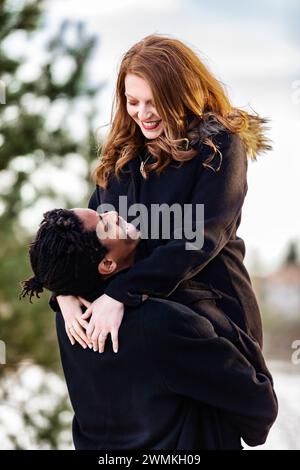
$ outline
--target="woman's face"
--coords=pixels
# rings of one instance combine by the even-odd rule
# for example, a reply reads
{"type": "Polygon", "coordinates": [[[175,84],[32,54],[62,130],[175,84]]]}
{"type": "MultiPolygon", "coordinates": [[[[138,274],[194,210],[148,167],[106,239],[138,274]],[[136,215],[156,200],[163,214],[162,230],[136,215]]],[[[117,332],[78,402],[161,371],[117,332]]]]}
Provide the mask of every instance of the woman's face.
{"type": "Polygon", "coordinates": [[[163,131],[163,122],[156,109],[150,87],[144,79],[132,74],[127,74],[125,78],[125,93],[127,101],[127,112],[139,126],[142,132],[147,139],[153,139],[158,137],[163,131]]]}

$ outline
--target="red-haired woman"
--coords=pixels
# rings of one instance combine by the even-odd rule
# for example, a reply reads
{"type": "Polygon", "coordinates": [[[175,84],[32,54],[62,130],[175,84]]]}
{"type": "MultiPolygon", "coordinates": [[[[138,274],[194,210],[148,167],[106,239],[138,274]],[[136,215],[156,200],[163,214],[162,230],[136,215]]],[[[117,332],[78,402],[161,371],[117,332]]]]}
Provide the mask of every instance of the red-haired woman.
{"type": "MultiPolygon", "coordinates": [[[[260,313],[248,273],[244,265],[245,246],[243,241],[236,233],[241,220],[241,212],[247,190],[247,174],[248,158],[255,160],[258,153],[272,149],[263,132],[267,120],[233,106],[220,83],[211,73],[193,50],[179,40],[157,34],[148,36],[133,46],[123,57],[118,76],[110,130],[102,148],[100,161],[95,171],[96,188],[88,206],[96,210],[100,205],[111,204],[116,211],[120,211],[120,196],[126,196],[128,209],[134,204],[139,204],[148,210],[149,219],[142,224],[157,229],[157,222],[153,222],[153,210],[164,204],[169,208],[176,203],[184,210],[186,204],[191,208],[192,228],[196,234],[201,223],[196,207],[204,204],[204,231],[202,243],[189,247],[189,238],[177,236],[179,226],[173,226],[169,238],[144,236],[138,250],[134,266],[113,278],[104,294],[93,302],[85,316],[92,314],[87,332],[96,350],[103,352],[106,338],[110,333],[114,350],[118,351],[118,330],[122,320],[125,305],[136,305],[147,300],[148,296],[166,297],[190,305],[208,318],[219,333],[234,341],[242,335],[244,342],[250,341],[253,348],[262,346],[262,330],[260,313]]],[[[62,311],[80,311],[80,301],[71,297],[58,297],[62,311]]],[[[159,222],[164,222],[163,210],[159,215],[159,222]]]]}

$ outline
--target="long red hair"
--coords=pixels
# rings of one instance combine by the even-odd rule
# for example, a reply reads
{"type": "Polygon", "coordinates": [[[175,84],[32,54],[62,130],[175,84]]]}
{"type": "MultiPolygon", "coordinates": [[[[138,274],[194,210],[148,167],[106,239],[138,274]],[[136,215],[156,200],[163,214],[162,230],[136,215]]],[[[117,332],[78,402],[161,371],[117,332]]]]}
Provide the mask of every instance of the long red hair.
{"type": "Polygon", "coordinates": [[[172,160],[183,162],[192,159],[198,152],[194,146],[198,141],[212,148],[213,154],[204,163],[208,164],[219,150],[213,141],[213,135],[224,129],[234,133],[240,133],[244,140],[248,157],[255,160],[257,153],[271,149],[270,141],[263,135],[264,125],[268,120],[239,109],[232,106],[221,83],[213,76],[194,51],[179,40],[156,34],[146,37],[131,47],[125,54],[121,62],[112,109],[109,134],[100,150],[100,160],[94,171],[95,182],[106,189],[110,174],[118,175],[126,163],[136,157],[137,153],[145,149],[155,158],[155,163],[145,165],[147,171],[155,171],[159,174],[172,160]],[[147,81],[151,89],[156,109],[164,123],[164,131],[157,139],[146,140],[139,127],[126,110],[125,79],[127,74],[133,74],[147,81]]]}

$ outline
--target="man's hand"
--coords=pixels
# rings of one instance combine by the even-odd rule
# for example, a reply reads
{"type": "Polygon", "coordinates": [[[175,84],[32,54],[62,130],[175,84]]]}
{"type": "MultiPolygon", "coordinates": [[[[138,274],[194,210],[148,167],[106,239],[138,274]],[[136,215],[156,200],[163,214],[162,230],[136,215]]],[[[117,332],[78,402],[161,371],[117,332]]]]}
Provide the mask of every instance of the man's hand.
{"type": "Polygon", "coordinates": [[[82,316],[80,317],[85,320],[91,316],[86,332],[88,339],[92,342],[94,351],[99,350],[100,354],[104,351],[105,343],[107,337],[110,332],[111,336],[114,353],[118,353],[118,331],[122,321],[124,313],[124,304],[112,298],[105,294],[103,294],[90,305],[82,316]]]}
{"type": "Polygon", "coordinates": [[[65,322],[65,329],[69,339],[72,345],[74,345],[76,340],[85,350],[88,345],[92,349],[92,342],[88,338],[84,330],[88,327],[88,322],[82,318],[81,304],[82,305],[88,306],[84,299],[80,299],[76,297],[72,296],[62,296],[60,295],[56,297],[61,310],[61,312],[65,322]]]}

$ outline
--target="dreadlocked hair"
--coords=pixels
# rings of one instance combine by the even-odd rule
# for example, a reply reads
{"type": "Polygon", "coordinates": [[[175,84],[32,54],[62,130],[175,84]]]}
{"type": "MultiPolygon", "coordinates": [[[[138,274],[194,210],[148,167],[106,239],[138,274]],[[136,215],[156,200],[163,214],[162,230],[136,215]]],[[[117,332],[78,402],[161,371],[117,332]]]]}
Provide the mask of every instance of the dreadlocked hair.
{"type": "Polygon", "coordinates": [[[43,288],[53,291],[57,295],[84,295],[98,286],[101,282],[98,270],[98,265],[108,251],[101,243],[94,230],[87,230],[78,216],[72,210],[62,209],[54,209],[43,214],[43,218],[35,238],[29,245],[29,257],[34,276],[21,282],[22,289],[19,298],[29,296],[30,303],[33,296],[39,298],[39,294],[43,292],[43,288]]]}
{"type": "Polygon", "coordinates": [[[21,295],[20,293],[19,298],[26,297],[28,294],[29,298],[31,304],[32,302],[31,300],[34,295],[38,298],[40,298],[39,294],[43,292],[43,285],[40,281],[36,276],[34,276],[30,278],[21,282],[22,290],[21,295]]]}

